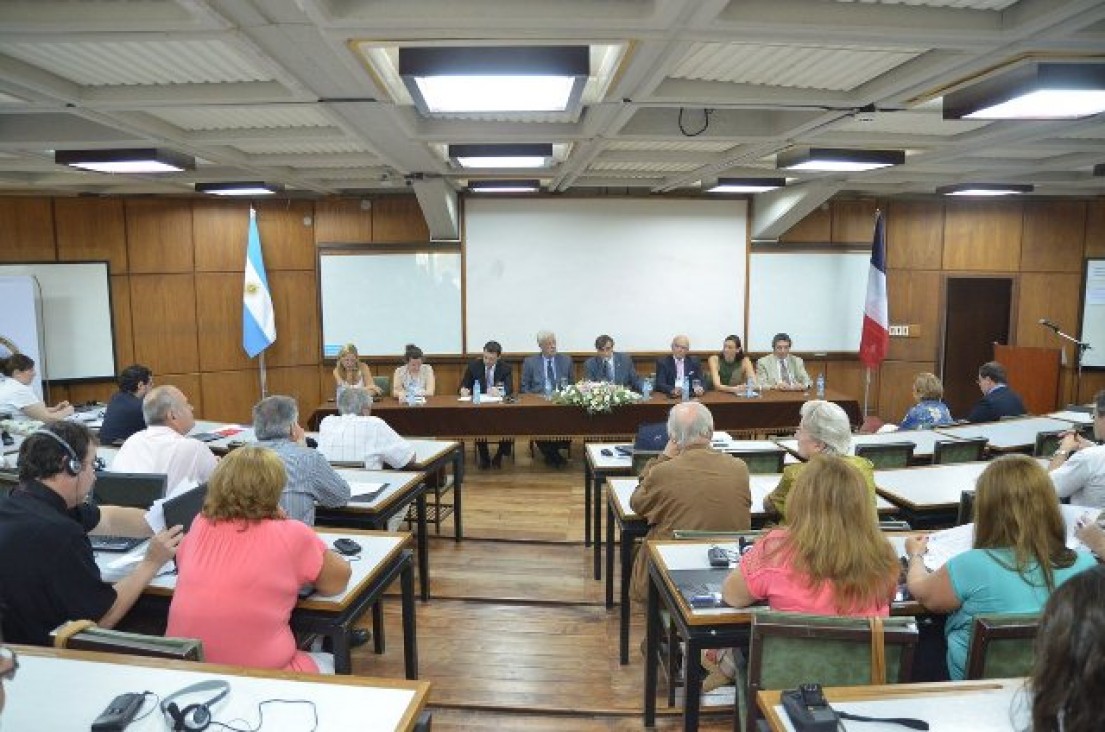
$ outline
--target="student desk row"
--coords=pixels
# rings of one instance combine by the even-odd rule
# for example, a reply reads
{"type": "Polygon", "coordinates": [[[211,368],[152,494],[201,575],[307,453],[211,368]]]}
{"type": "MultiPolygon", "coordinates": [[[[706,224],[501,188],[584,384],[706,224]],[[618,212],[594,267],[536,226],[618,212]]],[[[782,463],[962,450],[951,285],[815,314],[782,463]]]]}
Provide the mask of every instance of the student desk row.
{"type": "MultiPolygon", "coordinates": [[[[380,602],[385,591],[396,579],[400,579],[404,644],[405,673],[408,679],[417,679],[418,669],[411,534],[346,530],[334,531],[317,529],[318,536],[330,547],[337,538],[349,538],[361,544],[362,551],[350,562],[352,573],[347,589],[335,596],[324,597],[315,595],[299,600],[291,615],[291,624],[294,631],[323,635],[331,640],[337,674],[351,674],[351,636],[355,622],[371,607],[372,611],[375,651],[382,654],[385,650],[383,612],[380,602]]],[[[139,604],[157,618],[166,618],[177,580],[175,569],[167,565],[142,593],[139,604]]],[[[143,543],[126,554],[97,553],[96,560],[105,581],[114,582],[127,574],[145,555],[147,544],[143,543]]]]}
{"type": "MultiPolygon", "coordinates": [[[[320,732],[366,729],[405,732],[414,730],[427,700],[430,683],[359,677],[341,677],[248,669],[240,667],[102,653],[12,645],[20,664],[15,679],[4,682],[8,699],[2,715],[7,730],[63,730],[86,729],[117,695],[132,692],[150,691],[138,716],[126,729],[135,732],[167,730],[167,718],[157,707],[159,701],[190,685],[209,680],[228,681],[231,693],[211,708],[215,722],[255,728],[288,729],[316,729],[320,732]],[[260,703],[268,700],[304,700],[314,704],[265,704],[262,720],[260,703]]],[[[211,693],[182,697],[183,706],[207,700],[211,693]]]]}

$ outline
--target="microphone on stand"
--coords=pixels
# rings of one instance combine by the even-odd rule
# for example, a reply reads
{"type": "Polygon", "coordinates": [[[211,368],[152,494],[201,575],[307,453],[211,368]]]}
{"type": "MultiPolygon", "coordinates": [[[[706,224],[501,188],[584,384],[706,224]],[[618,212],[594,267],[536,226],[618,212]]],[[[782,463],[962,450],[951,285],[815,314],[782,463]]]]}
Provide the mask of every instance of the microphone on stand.
{"type": "Polygon", "coordinates": [[[1043,318],[1038,321],[1039,324],[1051,329],[1056,332],[1059,332],[1059,327],[1047,318],[1043,318]]]}

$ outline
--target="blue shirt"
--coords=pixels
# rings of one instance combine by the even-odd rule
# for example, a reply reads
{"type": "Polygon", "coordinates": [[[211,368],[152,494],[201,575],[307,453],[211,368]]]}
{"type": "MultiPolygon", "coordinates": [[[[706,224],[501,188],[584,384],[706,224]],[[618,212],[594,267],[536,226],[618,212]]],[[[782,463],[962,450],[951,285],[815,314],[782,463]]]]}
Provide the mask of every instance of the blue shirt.
{"type": "Polygon", "coordinates": [[[899,427],[903,430],[916,429],[930,429],[936,426],[952,424],[954,421],[946,404],[940,400],[923,400],[909,409],[899,427]]]}

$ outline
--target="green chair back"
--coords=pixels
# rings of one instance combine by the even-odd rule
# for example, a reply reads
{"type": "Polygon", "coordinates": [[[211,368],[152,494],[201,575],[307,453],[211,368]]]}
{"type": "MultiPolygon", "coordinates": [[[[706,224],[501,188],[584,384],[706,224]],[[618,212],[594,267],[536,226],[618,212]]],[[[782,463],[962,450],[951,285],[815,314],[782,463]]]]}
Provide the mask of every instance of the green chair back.
{"type": "Polygon", "coordinates": [[[373,379],[375,384],[381,391],[384,396],[391,396],[391,389],[390,387],[391,381],[390,377],[384,376],[374,376],[373,379]]]}
{"type": "MultiPolygon", "coordinates": [[[[754,699],[758,691],[796,688],[801,683],[819,683],[825,686],[854,686],[885,682],[881,679],[871,680],[872,655],[870,626],[867,618],[851,618],[770,612],[753,614],[745,683],[741,684],[745,729],[749,732],[755,731],[758,712],[754,699]]],[[[914,653],[918,640],[917,625],[913,617],[884,617],[884,651],[886,674],[885,683],[903,683],[911,680],[914,653]]]]}
{"type": "Polygon", "coordinates": [[[1036,434],[1035,444],[1033,450],[1033,456],[1038,457],[1050,457],[1060,446],[1062,431],[1043,431],[1036,434]]]}
{"type": "Polygon", "coordinates": [[[988,441],[985,437],[966,440],[939,441],[934,446],[933,464],[946,464],[982,461],[988,441]]]}
{"type": "Polygon", "coordinates": [[[782,472],[784,465],[785,451],[779,450],[758,450],[754,451],[745,451],[728,453],[745,462],[751,474],[774,474],[782,472]]]}
{"type": "Polygon", "coordinates": [[[885,469],[904,468],[909,466],[912,460],[916,443],[904,441],[899,442],[876,444],[860,444],[855,446],[855,454],[860,457],[864,457],[873,463],[875,469],[885,469]]]}
{"type": "Polygon", "coordinates": [[[966,665],[965,679],[984,679],[1021,677],[1030,675],[1035,658],[1034,644],[1039,625],[1039,614],[998,615],[976,616],[973,621],[966,665]]]}

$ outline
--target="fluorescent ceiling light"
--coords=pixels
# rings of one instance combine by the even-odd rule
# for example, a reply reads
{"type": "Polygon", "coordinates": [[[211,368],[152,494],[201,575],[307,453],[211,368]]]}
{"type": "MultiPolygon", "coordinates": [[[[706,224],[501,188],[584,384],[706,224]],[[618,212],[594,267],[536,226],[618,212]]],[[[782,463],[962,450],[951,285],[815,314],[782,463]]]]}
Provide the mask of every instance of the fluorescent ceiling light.
{"type": "Polygon", "coordinates": [[[1033,185],[1021,184],[964,183],[935,188],[937,194],[953,196],[970,196],[974,197],[985,196],[1000,196],[1017,195],[1031,193],[1034,189],[1033,185]]]}
{"type": "Polygon", "coordinates": [[[180,172],[195,169],[195,158],[169,150],[153,148],[136,149],[68,150],[55,150],[55,163],[98,172],[130,174],[180,172]]]}
{"type": "Polygon", "coordinates": [[[448,156],[458,167],[486,169],[525,168],[540,168],[550,166],[552,161],[552,143],[540,143],[538,144],[460,144],[448,146],[448,156]]]}
{"type": "Polygon", "coordinates": [[[859,172],[902,164],[905,160],[905,153],[901,150],[876,150],[821,148],[816,147],[801,147],[777,154],[776,168],[781,169],[838,172],[859,172]]]}
{"type": "Polygon", "coordinates": [[[539,192],[541,183],[536,179],[528,180],[519,179],[517,180],[475,180],[469,181],[468,186],[469,191],[475,193],[524,193],[539,192]]]}
{"type": "Polygon", "coordinates": [[[206,183],[195,183],[195,191],[212,195],[229,196],[259,196],[275,194],[283,190],[282,186],[269,184],[259,181],[242,181],[238,182],[206,183]]]}
{"type": "Polygon", "coordinates": [[[943,100],[943,119],[1073,119],[1095,115],[1105,111],[1105,63],[1076,63],[1032,62],[1022,64],[946,95],[943,100]]]}
{"type": "Polygon", "coordinates": [[[733,178],[723,177],[717,179],[717,184],[705,190],[709,193],[758,193],[786,186],[786,178],[733,178]]]}
{"type": "Polygon", "coordinates": [[[512,112],[563,112],[578,106],[584,85],[590,72],[589,50],[588,46],[525,46],[513,47],[487,46],[483,47],[404,47],[399,49],[399,72],[417,107],[424,114],[512,112]]]}

